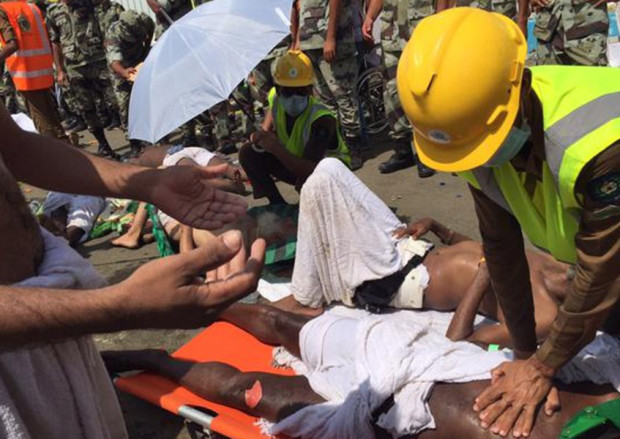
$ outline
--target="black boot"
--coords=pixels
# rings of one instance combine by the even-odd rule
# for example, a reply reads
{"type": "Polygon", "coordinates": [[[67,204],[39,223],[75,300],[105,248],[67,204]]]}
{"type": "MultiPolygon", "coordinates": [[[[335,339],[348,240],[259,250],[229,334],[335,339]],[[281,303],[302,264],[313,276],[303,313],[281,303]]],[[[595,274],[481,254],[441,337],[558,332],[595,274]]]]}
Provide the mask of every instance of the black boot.
{"type": "Polygon", "coordinates": [[[349,168],[353,171],[360,169],[363,165],[362,148],[363,143],[361,137],[348,137],[344,139],[350,152],[351,160],[349,168]]]}
{"type": "Polygon", "coordinates": [[[431,177],[436,174],[436,171],[430,168],[425,165],[418,159],[417,168],[418,172],[418,176],[421,178],[427,178],[431,177]]]}
{"type": "Polygon", "coordinates": [[[411,142],[408,140],[402,140],[396,145],[394,154],[385,162],[381,163],[379,166],[380,173],[387,174],[395,172],[399,170],[415,166],[417,161],[413,153],[411,142]]]}
{"type": "Polygon", "coordinates": [[[100,156],[109,158],[113,160],[120,160],[120,156],[113,151],[106,138],[104,132],[102,128],[99,128],[92,131],[91,130],[91,134],[95,137],[98,142],[98,149],[96,154],[100,156]]]}

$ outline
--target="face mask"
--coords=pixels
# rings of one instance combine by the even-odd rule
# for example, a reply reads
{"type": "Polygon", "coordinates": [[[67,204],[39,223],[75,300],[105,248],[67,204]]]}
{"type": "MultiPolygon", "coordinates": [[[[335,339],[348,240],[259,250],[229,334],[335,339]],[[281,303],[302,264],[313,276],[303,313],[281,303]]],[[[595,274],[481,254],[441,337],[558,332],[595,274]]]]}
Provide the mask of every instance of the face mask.
{"type": "Polygon", "coordinates": [[[293,95],[289,97],[280,96],[280,100],[285,111],[289,116],[294,117],[298,116],[300,114],[307,108],[309,100],[308,96],[293,95]]]}
{"type": "Polygon", "coordinates": [[[500,148],[490,160],[483,166],[486,167],[498,167],[510,161],[518,154],[529,138],[531,134],[531,129],[525,122],[521,128],[512,127],[506,139],[500,148]]]}

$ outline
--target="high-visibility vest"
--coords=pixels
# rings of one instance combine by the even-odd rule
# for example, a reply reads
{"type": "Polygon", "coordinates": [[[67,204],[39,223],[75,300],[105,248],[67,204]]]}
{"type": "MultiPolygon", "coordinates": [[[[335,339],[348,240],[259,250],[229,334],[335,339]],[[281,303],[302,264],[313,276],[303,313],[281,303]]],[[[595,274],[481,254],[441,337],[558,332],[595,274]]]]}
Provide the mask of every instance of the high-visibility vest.
{"type": "MultiPolygon", "coordinates": [[[[290,134],[287,132],[286,115],[284,109],[277,95],[272,94],[270,100],[270,104],[276,130],[277,137],[290,153],[298,157],[303,157],[306,146],[309,140],[313,123],[320,118],[326,116],[335,118],[332,112],[310,95],[308,106],[296,119],[290,134]]],[[[338,142],[338,148],[335,150],[327,150],[326,155],[340,160],[348,166],[350,166],[351,159],[349,150],[341,135],[340,130],[337,130],[338,142]]]]}
{"type": "MultiPolygon", "coordinates": [[[[17,51],[5,60],[5,64],[11,75],[16,88],[23,91],[45,89],[49,88],[54,84],[53,71],[53,62],[52,51],[48,35],[41,12],[36,5],[23,1],[1,2],[0,7],[5,11],[9,21],[14,30],[19,47],[17,51]]],[[[0,39],[3,44],[7,43],[0,34],[0,39]]]]}
{"type": "Polygon", "coordinates": [[[575,236],[578,230],[582,212],[581,202],[575,193],[575,185],[581,172],[588,162],[608,147],[620,139],[620,68],[564,66],[532,66],[532,87],[542,105],[545,146],[545,160],[542,166],[542,181],[537,183],[532,196],[525,188],[526,172],[518,172],[510,163],[494,168],[481,167],[461,174],[475,187],[481,190],[490,198],[516,217],[529,240],[536,246],[550,252],[556,259],[571,263],[576,263],[575,236]]]}

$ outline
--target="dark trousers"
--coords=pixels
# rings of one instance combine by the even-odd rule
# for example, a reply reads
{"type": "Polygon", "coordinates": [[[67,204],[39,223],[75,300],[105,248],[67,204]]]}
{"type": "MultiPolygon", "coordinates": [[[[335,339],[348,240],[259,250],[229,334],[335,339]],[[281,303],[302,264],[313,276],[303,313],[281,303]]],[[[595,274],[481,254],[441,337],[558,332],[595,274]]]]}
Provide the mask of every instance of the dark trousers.
{"type": "Polygon", "coordinates": [[[250,144],[243,145],[239,152],[239,160],[249,179],[252,185],[253,189],[254,198],[258,198],[267,197],[271,204],[279,204],[286,202],[278,190],[274,181],[274,177],[294,186],[299,178],[290,171],[274,156],[267,152],[258,152],[253,149],[250,144]]]}
{"type": "Polygon", "coordinates": [[[37,130],[40,134],[53,137],[59,139],[69,141],[61,124],[61,120],[56,103],[53,96],[51,89],[43,89],[41,90],[20,91],[26,103],[30,115],[37,130]]]}

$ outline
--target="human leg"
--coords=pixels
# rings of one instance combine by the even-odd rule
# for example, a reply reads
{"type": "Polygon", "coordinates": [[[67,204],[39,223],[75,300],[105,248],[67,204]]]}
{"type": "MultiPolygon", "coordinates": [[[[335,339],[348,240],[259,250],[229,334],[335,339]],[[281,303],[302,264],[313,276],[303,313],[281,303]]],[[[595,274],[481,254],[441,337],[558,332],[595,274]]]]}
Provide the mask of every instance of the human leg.
{"type": "Polygon", "coordinates": [[[297,177],[289,171],[272,155],[266,152],[257,152],[248,144],[244,144],[239,151],[239,160],[251,183],[254,191],[254,198],[256,199],[264,197],[268,198],[271,204],[283,204],[287,202],[284,199],[277,188],[273,179],[274,176],[283,181],[290,184],[295,184],[297,177]]]}
{"type": "Polygon", "coordinates": [[[147,350],[143,351],[115,351],[102,352],[102,356],[109,370],[116,372],[132,370],[144,370],[161,375],[178,383],[204,398],[214,402],[238,409],[253,416],[263,417],[271,421],[278,421],[308,405],[320,403],[324,401],[321,397],[314,393],[305,377],[298,376],[292,377],[256,372],[242,372],[228,364],[217,362],[207,362],[201,363],[177,359],[172,357],[163,351],[147,350]]]}
{"type": "Polygon", "coordinates": [[[130,249],[135,249],[139,248],[140,238],[145,224],[148,218],[148,213],[146,209],[146,205],[144,202],[140,202],[132,223],[128,231],[123,235],[116,239],[110,242],[114,246],[124,247],[130,249]]]}
{"type": "Polygon", "coordinates": [[[56,103],[50,89],[41,90],[21,91],[26,103],[31,118],[40,134],[54,137],[60,140],[69,140],[62,126],[56,103]]]}

